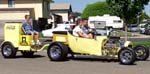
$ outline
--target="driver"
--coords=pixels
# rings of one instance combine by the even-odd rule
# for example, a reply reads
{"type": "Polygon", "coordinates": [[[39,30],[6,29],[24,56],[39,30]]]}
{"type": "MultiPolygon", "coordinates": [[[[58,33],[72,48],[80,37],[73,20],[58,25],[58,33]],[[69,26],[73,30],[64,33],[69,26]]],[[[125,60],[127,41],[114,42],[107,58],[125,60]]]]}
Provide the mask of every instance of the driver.
{"type": "Polygon", "coordinates": [[[90,33],[89,28],[87,22],[88,24],[88,20],[87,19],[83,19],[81,20],[80,20],[76,27],[73,29],[73,35],[86,38],[92,39],[93,37],[94,36],[90,33]]]}

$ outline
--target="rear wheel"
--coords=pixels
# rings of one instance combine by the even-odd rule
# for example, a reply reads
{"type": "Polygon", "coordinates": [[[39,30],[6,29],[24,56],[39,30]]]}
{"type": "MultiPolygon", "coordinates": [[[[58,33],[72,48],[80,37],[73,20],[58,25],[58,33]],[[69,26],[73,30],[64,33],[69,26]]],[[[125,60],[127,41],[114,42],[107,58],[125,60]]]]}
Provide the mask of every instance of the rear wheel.
{"type": "Polygon", "coordinates": [[[32,51],[21,51],[22,55],[25,57],[32,57],[34,54],[34,52],[32,51]]]}
{"type": "Polygon", "coordinates": [[[134,49],[135,52],[137,56],[136,57],[137,60],[143,60],[144,61],[148,59],[149,55],[149,49],[147,47],[143,46],[136,46],[134,49]]]}
{"type": "Polygon", "coordinates": [[[118,56],[118,58],[121,64],[128,65],[130,65],[134,63],[136,58],[136,54],[135,53],[132,49],[128,48],[123,48],[125,49],[120,50],[118,56]]]}
{"type": "Polygon", "coordinates": [[[5,44],[4,46],[3,44],[2,51],[1,52],[4,58],[14,58],[16,55],[17,50],[10,44],[5,44]]]}
{"type": "Polygon", "coordinates": [[[68,49],[67,46],[62,43],[56,42],[57,43],[53,43],[52,46],[51,44],[47,51],[48,57],[51,59],[49,60],[56,61],[62,61],[66,59],[68,53],[68,49]]]}

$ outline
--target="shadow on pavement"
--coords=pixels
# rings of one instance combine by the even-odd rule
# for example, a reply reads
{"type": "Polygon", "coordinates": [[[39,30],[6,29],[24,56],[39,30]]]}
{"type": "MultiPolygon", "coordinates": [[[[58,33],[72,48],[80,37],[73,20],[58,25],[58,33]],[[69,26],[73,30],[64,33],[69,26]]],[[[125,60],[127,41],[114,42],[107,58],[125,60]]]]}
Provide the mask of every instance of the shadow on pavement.
{"type": "Polygon", "coordinates": [[[116,59],[107,59],[96,57],[92,57],[84,56],[86,57],[82,56],[78,56],[76,57],[68,57],[68,59],[78,61],[90,61],[94,62],[95,60],[95,62],[99,61],[104,62],[118,62],[118,60],[116,59]]]}
{"type": "Polygon", "coordinates": [[[36,58],[42,58],[46,56],[40,55],[34,55],[29,57],[29,56],[18,55],[14,58],[12,59],[24,58],[33,58],[31,59],[36,58]]]}
{"type": "MultiPolygon", "coordinates": [[[[68,57],[69,60],[81,61],[86,62],[96,62],[109,63],[115,63],[113,62],[118,63],[121,65],[122,65],[119,61],[118,59],[107,59],[101,58],[97,57],[99,58],[95,57],[68,57]]],[[[134,66],[138,64],[136,64],[137,60],[134,64],[131,64],[131,67],[133,65],[134,66]]]]}

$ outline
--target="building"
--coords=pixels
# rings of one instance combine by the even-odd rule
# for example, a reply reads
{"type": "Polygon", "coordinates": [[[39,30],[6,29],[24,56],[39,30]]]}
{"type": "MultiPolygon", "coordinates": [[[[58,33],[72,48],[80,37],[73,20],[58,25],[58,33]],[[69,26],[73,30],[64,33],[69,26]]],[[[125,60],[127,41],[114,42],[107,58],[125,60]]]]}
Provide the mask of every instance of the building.
{"type": "MultiPolygon", "coordinates": [[[[3,26],[5,25],[2,25],[6,22],[22,22],[24,20],[24,16],[28,14],[29,15],[31,16],[33,20],[38,20],[40,18],[48,18],[49,16],[49,5],[51,0],[0,0],[0,30],[1,34],[0,32],[0,37],[3,37],[3,26]]],[[[34,22],[36,23],[32,25],[35,25],[34,28],[35,29],[39,31],[39,29],[37,25],[37,22],[34,22]]]]}
{"type": "Polygon", "coordinates": [[[20,21],[24,20],[24,16],[27,14],[31,16],[33,19],[34,20],[38,20],[38,18],[45,18],[49,17],[49,6],[50,0],[0,0],[0,23],[1,21],[0,25],[2,22],[13,21],[13,22],[16,21],[20,21]]]}
{"type": "Polygon", "coordinates": [[[62,16],[62,21],[70,21],[70,18],[69,18],[72,13],[72,9],[71,4],[61,4],[51,3],[50,6],[50,11],[53,15],[54,14],[62,16]]]}

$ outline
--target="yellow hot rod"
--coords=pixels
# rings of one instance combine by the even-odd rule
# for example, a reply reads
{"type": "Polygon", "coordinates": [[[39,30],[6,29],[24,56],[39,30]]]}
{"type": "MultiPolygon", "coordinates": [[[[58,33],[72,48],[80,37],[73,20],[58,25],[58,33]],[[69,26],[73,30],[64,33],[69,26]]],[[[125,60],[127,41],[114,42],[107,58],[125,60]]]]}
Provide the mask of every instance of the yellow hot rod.
{"type": "Polygon", "coordinates": [[[90,39],[73,36],[71,30],[70,32],[60,31],[56,31],[54,32],[53,33],[53,38],[52,43],[48,48],[47,53],[50,60],[55,61],[61,61],[66,59],[68,53],[71,53],[72,55],[76,54],[83,55],[88,55],[104,57],[107,59],[117,59],[119,60],[121,64],[127,65],[132,64],[137,60],[135,59],[142,60],[146,60],[148,58],[149,54],[149,49],[147,47],[143,46],[139,46],[133,47],[132,42],[128,41],[124,41],[126,42],[120,40],[120,37],[116,37],[102,36],[98,36],[96,35],[94,39],[90,39]]]}

